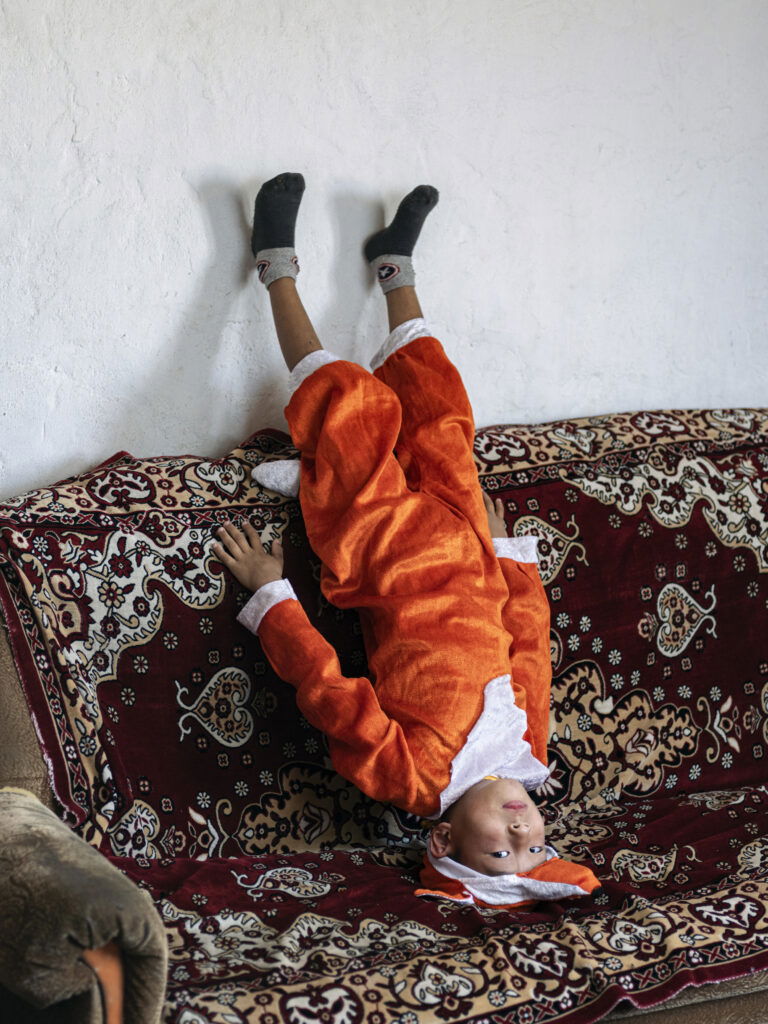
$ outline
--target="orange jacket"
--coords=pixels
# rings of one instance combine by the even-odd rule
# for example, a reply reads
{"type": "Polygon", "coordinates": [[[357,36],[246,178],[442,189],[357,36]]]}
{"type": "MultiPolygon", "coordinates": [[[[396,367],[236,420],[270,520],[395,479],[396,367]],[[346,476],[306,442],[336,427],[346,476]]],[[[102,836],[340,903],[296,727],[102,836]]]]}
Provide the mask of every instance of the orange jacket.
{"type": "Polygon", "coordinates": [[[335,606],[359,610],[371,678],[343,677],[335,651],[311,625],[297,600],[282,600],[266,613],[257,631],[266,655],[279,676],[296,687],[299,707],[310,722],[327,734],[334,768],[371,797],[426,817],[438,813],[454,761],[483,712],[486,684],[508,674],[515,704],[527,715],[526,737],[536,758],[546,766],[550,687],[549,608],[535,565],[496,557],[472,453],[474,422],[461,379],[435,338],[421,338],[392,353],[374,375],[341,359],[315,370],[299,387],[286,410],[293,440],[301,454],[301,504],[310,544],[322,562],[321,589],[335,606]]]}

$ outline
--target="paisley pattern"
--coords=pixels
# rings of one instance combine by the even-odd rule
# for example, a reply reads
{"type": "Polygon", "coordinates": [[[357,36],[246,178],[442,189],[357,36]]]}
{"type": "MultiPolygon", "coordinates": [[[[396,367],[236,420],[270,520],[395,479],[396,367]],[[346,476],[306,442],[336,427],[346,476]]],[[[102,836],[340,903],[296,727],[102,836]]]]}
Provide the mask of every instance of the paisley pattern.
{"type": "Polygon", "coordinates": [[[678,848],[674,844],[669,851],[659,854],[641,852],[629,849],[622,849],[615,854],[611,862],[611,870],[614,878],[620,878],[625,870],[633,882],[656,881],[665,881],[676,866],[678,855],[678,848]]]}
{"type": "Polygon", "coordinates": [[[277,867],[259,874],[254,881],[249,882],[246,874],[233,873],[234,880],[255,900],[259,900],[263,890],[277,890],[299,897],[318,897],[326,895],[330,892],[333,884],[344,880],[342,875],[323,873],[316,879],[306,870],[294,867],[277,867]]]}
{"type": "Polygon", "coordinates": [[[584,547],[577,539],[579,535],[577,525],[572,516],[566,525],[572,530],[567,534],[535,516],[527,515],[516,520],[514,526],[514,536],[533,535],[540,539],[537,548],[539,560],[539,570],[541,578],[545,585],[550,584],[555,579],[570,553],[580,562],[588,564],[584,547]]]}
{"type": "Polygon", "coordinates": [[[670,583],[663,588],[658,597],[657,609],[661,625],[656,638],[657,646],[660,653],[668,657],[676,657],[684,651],[700,627],[704,626],[709,634],[716,637],[716,621],[712,613],[717,603],[713,585],[705,596],[711,602],[708,607],[703,607],[688,594],[683,587],[675,583],[670,583]]]}
{"type": "Polygon", "coordinates": [[[220,744],[227,747],[238,747],[247,742],[253,731],[253,717],[247,706],[251,689],[251,682],[247,675],[239,669],[225,668],[215,674],[196,699],[192,706],[187,705],[183,699],[190,691],[176,682],[177,702],[184,712],[179,720],[180,738],[182,739],[192,731],[192,725],[186,724],[188,718],[194,719],[220,744]]]}
{"type": "Polygon", "coordinates": [[[211,532],[223,519],[249,517],[266,541],[283,538],[288,573],[312,620],[338,650],[345,674],[365,674],[365,659],[357,616],[330,607],[318,590],[319,566],[307,546],[298,503],[251,486],[250,469],[261,461],[295,455],[285,435],[264,430],[221,459],[117,457],[90,472],[0,506],[0,594],[25,692],[39,728],[59,802],[68,822],[152,894],[167,926],[171,961],[166,1019],[171,1024],[314,1024],[320,1020],[413,1024],[418,1020],[526,1022],[595,1021],[627,995],[642,1007],[659,1002],[692,981],[726,978],[768,968],[768,796],[764,785],[768,740],[768,658],[764,626],[768,595],[768,413],[765,409],[643,412],[477,432],[476,457],[483,485],[504,501],[510,532],[537,534],[552,614],[550,643],[554,671],[549,778],[539,792],[551,844],[593,867],[604,887],[587,900],[508,913],[413,897],[425,834],[420,821],[364,797],[331,770],[324,741],[297,712],[293,691],[275,677],[257,642],[234,621],[246,597],[210,552],[211,532]]]}

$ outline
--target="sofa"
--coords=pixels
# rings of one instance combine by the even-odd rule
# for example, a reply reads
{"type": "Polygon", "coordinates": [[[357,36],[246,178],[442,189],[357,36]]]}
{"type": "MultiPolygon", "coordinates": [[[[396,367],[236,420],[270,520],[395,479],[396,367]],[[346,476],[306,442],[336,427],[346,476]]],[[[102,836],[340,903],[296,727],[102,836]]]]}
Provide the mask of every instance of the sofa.
{"type": "Polygon", "coordinates": [[[510,533],[538,535],[541,573],[551,604],[552,693],[549,779],[538,792],[551,841],[563,855],[589,864],[603,887],[580,900],[503,911],[414,896],[424,844],[424,822],[367,798],[332,771],[323,739],[297,711],[292,689],[276,677],[255,639],[234,621],[247,596],[214,558],[211,533],[225,518],[251,519],[265,540],[283,538],[287,573],[315,625],[337,647],[345,674],[366,673],[359,621],[325,601],[297,502],[251,484],[250,470],[262,460],[295,457],[288,437],[263,429],[220,459],[188,455],[141,459],[122,452],[89,472],[0,504],[0,598],[6,630],[0,649],[0,809],[0,1020],[192,1024],[416,1024],[420,1022],[588,1022],[646,1015],[653,1024],[766,1021],[768,1011],[768,409],[644,411],[477,430],[475,455],[483,486],[504,502],[510,533]]]}

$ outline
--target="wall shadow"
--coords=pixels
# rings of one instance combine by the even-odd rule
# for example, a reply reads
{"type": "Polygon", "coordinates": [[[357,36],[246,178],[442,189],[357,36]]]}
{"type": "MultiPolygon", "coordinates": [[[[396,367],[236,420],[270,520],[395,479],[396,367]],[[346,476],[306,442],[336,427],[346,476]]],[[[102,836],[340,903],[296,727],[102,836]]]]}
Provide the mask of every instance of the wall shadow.
{"type": "Polygon", "coordinates": [[[383,224],[384,209],[364,193],[352,190],[340,190],[331,198],[332,220],[332,237],[329,249],[332,253],[332,271],[330,277],[333,294],[316,324],[316,330],[324,345],[342,355],[367,367],[370,354],[369,321],[370,317],[373,276],[363,255],[363,246],[366,239],[383,224]]]}
{"type": "MultiPolygon", "coordinates": [[[[257,430],[268,426],[285,429],[282,408],[288,397],[286,379],[281,369],[260,373],[252,369],[253,344],[277,348],[266,296],[253,295],[252,312],[239,312],[243,372],[252,390],[241,425],[231,425],[231,399],[227,397],[225,379],[217,371],[222,359],[233,359],[231,344],[223,345],[223,337],[245,288],[260,288],[254,273],[254,262],[250,251],[251,211],[258,182],[237,183],[216,177],[192,185],[200,203],[211,255],[164,351],[146,366],[133,391],[123,396],[112,422],[105,426],[105,436],[115,438],[115,447],[133,450],[137,418],[150,422],[156,439],[151,451],[133,451],[138,456],[196,454],[218,457],[257,430]],[[209,418],[210,433],[203,427],[186,441],[184,426],[191,422],[192,409],[196,418],[209,418]]],[[[331,236],[326,250],[304,254],[306,262],[330,259],[333,266],[328,276],[333,293],[313,322],[324,346],[367,367],[369,359],[385,335],[386,317],[382,301],[361,251],[366,237],[384,225],[384,207],[379,201],[352,189],[340,189],[331,198],[331,236]]]]}
{"type": "MultiPolygon", "coordinates": [[[[217,368],[222,358],[222,338],[243,290],[252,277],[253,261],[250,251],[250,225],[245,212],[242,190],[232,182],[217,178],[191,184],[200,202],[210,253],[207,263],[164,351],[146,370],[134,393],[124,397],[119,413],[106,431],[122,447],[131,447],[127,440],[135,436],[135,418],[149,419],[158,438],[151,452],[134,452],[138,456],[146,455],[195,453],[217,457],[258,427],[245,422],[241,428],[226,428],[231,410],[227,394],[217,389],[217,368]],[[200,432],[186,444],[183,437],[183,423],[178,423],[178,410],[184,410],[184,421],[189,422],[192,409],[201,417],[211,419],[210,444],[200,440],[200,432]],[[227,440],[222,443],[221,434],[227,434],[227,440]]],[[[274,396],[280,381],[259,379],[254,375],[254,391],[251,409],[280,408],[274,396]]],[[[245,374],[252,349],[252,339],[243,336],[242,358],[245,374]]],[[[251,314],[241,314],[242,334],[246,335],[251,314]]],[[[257,426],[267,426],[263,416],[257,426]]],[[[253,310],[257,316],[257,305],[254,301],[253,310]]]]}

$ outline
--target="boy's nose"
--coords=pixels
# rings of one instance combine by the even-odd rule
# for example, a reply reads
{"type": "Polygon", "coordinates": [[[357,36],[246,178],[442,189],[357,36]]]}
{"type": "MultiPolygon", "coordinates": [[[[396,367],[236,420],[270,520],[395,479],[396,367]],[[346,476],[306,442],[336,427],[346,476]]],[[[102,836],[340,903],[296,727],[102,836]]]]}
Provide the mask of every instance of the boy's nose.
{"type": "Polygon", "coordinates": [[[516,820],[509,823],[509,828],[513,831],[517,832],[530,830],[530,825],[526,821],[520,820],[516,820]]]}

